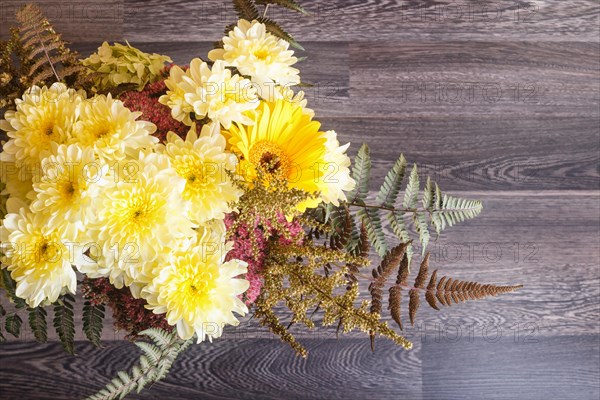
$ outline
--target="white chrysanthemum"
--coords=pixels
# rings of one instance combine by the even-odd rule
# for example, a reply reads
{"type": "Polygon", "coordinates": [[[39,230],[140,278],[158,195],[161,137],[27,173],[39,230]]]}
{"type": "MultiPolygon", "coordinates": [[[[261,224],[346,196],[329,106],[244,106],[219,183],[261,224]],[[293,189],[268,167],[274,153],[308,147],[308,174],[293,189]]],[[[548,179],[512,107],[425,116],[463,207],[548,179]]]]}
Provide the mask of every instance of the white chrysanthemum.
{"type": "Polygon", "coordinates": [[[4,219],[0,228],[0,236],[3,246],[2,250],[5,255],[2,259],[3,263],[11,273],[11,277],[16,281],[16,295],[24,299],[30,307],[36,307],[41,304],[48,304],[56,301],[60,295],[69,292],[74,294],[76,290],[77,278],[70,261],[71,253],[63,241],[63,232],[55,226],[48,224],[43,214],[30,212],[24,203],[9,198],[7,205],[9,213],[4,219]]]}
{"type": "Polygon", "coordinates": [[[221,336],[224,326],[228,324],[236,326],[240,323],[233,313],[243,315],[248,312],[247,306],[237,297],[248,289],[249,285],[247,280],[235,277],[247,273],[247,263],[237,260],[223,262],[225,251],[213,250],[220,245],[207,242],[205,237],[194,246],[174,253],[153,281],[142,290],[142,296],[149,302],[147,307],[157,314],[165,314],[169,324],[176,326],[178,334],[182,339],[190,339],[196,332],[199,343],[207,337],[210,341],[221,336]]]}
{"type": "Polygon", "coordinates": [[[74,138],[70,141],[85,146],[92,147],[97,157],[104,162],[118,161],[137,154],[139,150],[150,148],[159,141],[151,134],[156,131],[156,126],[149,122],[135,120],[141,116],[142,112],[133,112],[126,108],[120,100],[114,99],[109,93],[108,96],[99,95],[89,99],[81,104],[81,118],[75,127],[74,138]]]}
{"type": "Polygon", "coordinates": [[[0,121],[0,129],[6,131],[9,138],[8,142],[4,144],[0,157],[3,161],[20,163],[32,166],[37,165],[45,152],[49,151],[52,143],[65,144],[71,137],[71,133],[78,116],[78,108],[85,95],[85,92],[78,92],[61,83],[54,83],[50,88],[34,86],[27,90],[21,99],[15,99],[16,108],[15,112],[10,110],[5,113],[4,120],[0,121]]]}
{"type": "Polygon", "coordinates": [[[6,185],[0,194],[17,199],[29,205],[35,197],[35,193],[33,190],[33,172],[39,171],[39,168],[29,168],[29,166],[18,163],[0,161],[0,181],[6,185]]]}
{"type": "Polygon", "coordinates": [[[210,51],[208,55],[212,61],[223,60],[227,65],[236,67],[242,75],[250,76],[252,80],[260,89],[261,97],[269,101],[275,100],[274,93],[275,85],[289,86],[300,84],[299,70],[292,67],[298,60],[289,49],[289,43],[267,32],[266,25],[255,20],[251,22],[240,18],[237,26],[229,32],[228,36],[223,38],[223,48],[210,51]]]}
{"type": "Polygon", "coordinates": [[[162,155],[140,153],[137,171],[134,175],[103,188],[95,204],[96,218],[88,225],[90,236],[94,242],[88,246],[88,253],[78,258],[76,263],[80,271],[92,277],[108,276],[115,287],[130,285],[144,275],[151,274],[151,270],[160,256],[170,252],[183,238],[196,236],[191,223],[187,217],[187,210],[181,195],[186,184],[169,165],[168,157],[162,155]]]}
{"type": "Polygon", "coordinates": [[[335,131],[325,131],[326,143],[325,164],[323,167],[325,173],[319,180],[318,184],[322,199],[327,203],[332,203],[339,207],[339,200],[346,201],[346,196],[344,192],[352,190],[355,186],[356,182],[350,175],[350,168],[351,162],[349,158],[345,153],[350,144],[350,142],[343,146],[340,145],[335,131]]]}
{"type": "Polygon", "coordinates": [[[159,102],[171,108],[171,114],[174,119],[180,121],[189,126],[193,124],[190,114],[194,111],[192,106],[185,101],[185,92],[180,86],[183,81],[184,76],[189,76],[188,72],[183,70],[178,66],[173,66],[170,70],[170,77],[164,81],[168,89],[167,94],[160,97],[159,102]]]}
{"type": "Polygon", "coordinates": [[[237,74],[233,75],[222,61],[215,62],[211,69],[208,64],[195,57],[190,63],[190,67],[183,76],[176,69],[165,82],[170,89],[167,94],[160,97],[159,101],[173,108],[172,116],[177,119],[190,124],[191,120],[184,116],[189,109],[194,112],[196,119],[207,117],[213,121],[222,124],[227,130],[233,122],[248,124],[252,122],[244,113],[249,110],[255,109],[259,103],[256,95],[256,91],[251,82],[237,74]],[[185,103],[181,102],[182,93],[185,103]]]}
{"type": "Polygon", "coordinates": [[[315,111],[307,107],[308,102],[305,96],[305,91],[299,91],[295,94],[294,90],[288,87],[277,86],[275,89],[275,100],[282,99],[297,105],[301,106],[304,114],[310,116],[308,117],[315,118],[315,111]]]}
{"type": "Polygon", "coordinates": [[[42,175],[39,180],[33,183],[33,188],[37,196],[30,206],[33,212],[48,215],[48,225],[64,225],[69,239],[74,242],[82,242],[88,239],[84,233],[87,223],[95,218],[95,211],[92,206],[92,202],[100,193],[106,168],[102,168],[95,158],[94,152],[91,147],[83,148],[76,144],[69,145],[54,145],[53,154],[43,159],[41,163],[41,169],[42,175]]]}
{"type": "Polygon", "coordinates": [[[223,219],[225,214],[232,211],[230,203],[237,201],[243,192],[233,184],[228,173],[235,171],[237,160],[234,154],[225,151],[226,140],[220,133],[210,136],[198,137],[194,129],[188,132],[185,141],[171,131],[167,136],[166,146],[162,146],[158,149],[169,157],[172,167],[181,178],[185,179],[186,185],[182,195],[188,206],[189,217],[194,223],[203,224],[212,219],[223,219]]]}

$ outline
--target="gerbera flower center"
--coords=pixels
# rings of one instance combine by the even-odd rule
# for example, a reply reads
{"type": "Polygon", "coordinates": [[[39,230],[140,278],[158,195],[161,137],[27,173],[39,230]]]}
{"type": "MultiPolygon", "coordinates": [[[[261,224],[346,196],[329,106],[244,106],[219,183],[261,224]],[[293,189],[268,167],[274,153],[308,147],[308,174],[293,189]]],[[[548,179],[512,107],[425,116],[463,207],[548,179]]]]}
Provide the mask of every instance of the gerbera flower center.
{"type": "Polygon", "coordinates": [[[279,175],[283,177],[287,177],[290,171],[290,167],[291,165],[290,160],[286,153],[277,144],[266,141],[262,141],[253,146],[249,154],[249,160],[255,167],[259,168],[268,173],[274,175],[279,175]]]}

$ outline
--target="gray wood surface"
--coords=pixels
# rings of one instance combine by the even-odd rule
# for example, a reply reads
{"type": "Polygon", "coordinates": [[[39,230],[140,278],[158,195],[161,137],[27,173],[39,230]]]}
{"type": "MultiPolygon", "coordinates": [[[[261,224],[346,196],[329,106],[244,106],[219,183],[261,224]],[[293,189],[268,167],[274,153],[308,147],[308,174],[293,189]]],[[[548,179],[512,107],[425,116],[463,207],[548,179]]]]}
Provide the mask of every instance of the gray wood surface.
{"type": "MultiPolygon", "coordinates": [[[[191,348],[175,365],[171,376],[136,398],[153,399],[543,399],[600,399],[600,81],[599,4],[596,0],[564,1],[525,1],[503,0],[484,2],[353,0],[302,0],[311,15],[304,18],[272,9],[269,14],[290,30],[305,47],[307,59],[300,66],[304,80],[315,85],[306,95],[325,129],[335,129],[355,154],[361,141],[371,144],[376,182],[401,152],[418,164],[445,189],[457,195],[483,199],[485,211],[479,218],[454,228],[431,245],[433,266],[454,277],[497,283],[524,283],[519,293],[435,311],[421,306],[418,324],[406,332],[416,345],[408,353],[381,339],[372,355],[367,341],[355,332],[336,340],[333,328],[308,332],[295,329],[310,350],[308,361],[295,358],[290,350],[252,320],[226,332],[221,340],[191,348]]],[[[183,65],[193,57],[204,57],[212,42],[220,38],[223,26],[236,20],[228,1],[123,0],[54,2],[43,0],[42,5],[67,40],[86,56],[104,40],[126,40],[146,51],[164,53],[183,65]]],[[[95,349],[88,343],[77,343],[77,357],[66,356],[54,339],[46,345],[34,344],[27,330],[22,339],[0,346],[0,399],[80,399],[103,385],[117,370],[126,368],[137,358],[137,349],[113,331],[108,317],[103,336],[104,349],[95,349]]],[[[12,12],[22,1],[4,0],[0,6],[0,37],[5,37],[12,12]]]]}

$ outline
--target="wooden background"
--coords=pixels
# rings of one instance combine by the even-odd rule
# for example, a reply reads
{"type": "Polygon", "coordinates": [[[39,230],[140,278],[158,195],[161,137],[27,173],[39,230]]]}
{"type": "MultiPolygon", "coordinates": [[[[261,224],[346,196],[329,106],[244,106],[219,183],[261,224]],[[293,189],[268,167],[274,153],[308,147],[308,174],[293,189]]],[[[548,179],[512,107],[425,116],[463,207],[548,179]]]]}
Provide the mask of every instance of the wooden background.
{"type": "MultiPolygon", "coordinates": [[[[438,180],[442,188],[461,196],[480,198],[484,203],[483,216],[453,229],[432,245],[433,264],[455,277],[501,284],[523,283],[525,287],[515,294],[438,311],[422,308],[420,323],[406,333],[416,342],[413,351],[404,351],[381,339],[372,355],[367,340],[353,333],[337,341],[331,329],[301,334],[311,353],[307,361],[295,358],[291,350],[251,321],[239,329],[229,329],[223,339],[194,347],[177,362],[170,377],[144,393],[144,399],[596,399],[600,397],[599,295],[600,235],[599,155],[600,147],[600,85],[599,6],[597,0],[479,1],[301,0],[311,15],[306,17],[274,10],[268,14],[283,23],[305,47],[308,59],[300,65],[304,80],[316,85],[306,93],[325,129],[336,129],[344,141],[353,141],[353,155],[364,140],[371,144],[378,180],[401,152],[438,180]]],[[[203,57],[226,25],[236,20],[229,2],[218,0],[196,1],[155,0],[47,1],[41,3],[59,32],[86,56],[104,40],[126,40],[147,52],[165,53],[184,65],[193,57],[203,57]]],[[[27,340],[0,346],[0,399],[79,399],[101,387],[119,369],[127,368],[138,357],[135,347],[119,338],[107,320],[102,350],[80,342],[76,357],[66,356],[55,341],[41,346],[27,340]]],[[[5,36],[13,11],[23,2],[3,0],[0,7],[0,35],[5,36]]]]}

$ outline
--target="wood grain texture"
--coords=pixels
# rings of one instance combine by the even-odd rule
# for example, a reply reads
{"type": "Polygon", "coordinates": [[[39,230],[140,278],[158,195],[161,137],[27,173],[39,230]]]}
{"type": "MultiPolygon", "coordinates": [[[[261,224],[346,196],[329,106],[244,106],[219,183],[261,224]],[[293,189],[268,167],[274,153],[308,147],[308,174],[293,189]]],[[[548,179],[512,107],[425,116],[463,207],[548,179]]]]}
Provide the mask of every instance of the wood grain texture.
{"type": "Polygon", "coordinates": [[[50,1],[4,0],[0,4],[0,38],[5,38],[8,34],[10,26],[16,25],[14,15],[22,6],[28,3],[35,3],[39,6],[57,31],[63,34],[65,39],[69,41],[90,41],[123,40],[124,10],[124,0],[92,0],[88,1],[74,0],[50,1]]]}
{"type": "MultiPolygon", "coordinates": [[[[434,1],[392,0],[306,0],[301,3],[310,14],[302,17],[290,11],[274,8],[269,10],[268,16],[282,22],[291,33],[306,40],[327,41],[367,41],[375,39],[383,41],[428,40],[436,41],[454,39],[506,41],[512,39],[534,41],[544,40],[557,41],[596,41],[598,34],[598,3],[592,0],[555,2],[551,0],[525,1],[502,0],[477,2],[441,0],[434,1]]],[[[234,22],[236,18],[230,3],[222,0],[207,0],[199,2],[192,2],[181,0],[125,0],[126,8],[124,27],[126,35],[132,39],[144,41],[176,41],[184,37],[194,40],[215,40],[221,35],[222,27],[234,22]]]]}
{"type": "MultiPolygon", "coordinates": [[[[295,399],[336,399],[359,398],[385,399],[401,397],[413,399],[422,399],[421,365],[418,347],[408,353],[390,343],[383,343],[374,355],[370,353],[368,342],[361,340],[343,340],[312,341],[307,345],[312,356],[305,360],[296,357],[289,348],[275,340],[264,340],[225,340],[194,346],[176,362],[169,377],[164,381],[153,386],[141,396],[130,396],[131,399],[295,399]]],[[[69,400],[81,398],[101,388],[117,370],[128,368],[139,353],[133,344],[115,342],[99,351],[88,343],[77,344],[77,357],[66,356],[57,343],[44,345],[12,344],[0,348],[0,392],[6,399],[39,400],[69,400]],[[27,376],[36,376],[36,382],[26,382],[27,376]],[[30,389],[26,392],[20,389],[24,386],[30,389]]]]}
{"type": "MultiPolygon", "coordinates": [[[[405,335],[416,343],[414,351],[406,352],[378,338],[375,355],[370,354],[368,340],[356,332],[335,340],[335,328],[310,330],[291,328],[312,353],[306,362],[294,357],[290,349],[247,316],[239,328],[227,328],[221,341],[194,347],[176,363],[171,377],[136,398],[145,399],[392,399],[598,399],[600,395],[600,270],[600,6],[596,0],[471,2],[367,0],[301,0],[311,16],[303,17],[271,7],[269,16],[281,22],[305,47],[307,59],[298,65],[305,81],[316,85],[306,89],[308,99],[324,129],[336,129],[342,142],[353,141],[350,153],[354,155],[362,141],[370,144],[374,161],[373,191],[401,151],[452,194],[484,200],[482,216],[456,227],[431,244],[431,268],[457,278],[501,284],[523,283],[525,287],[516,293],[484,301],[456,305],[439,312],[422,305],[414,328],[405,319],[405,335]]],[[[79,2],[42,0],[42,6],[58,30],[85,56],[95,50],[103,40],[127,40],[144,51],[169,54],[177,64],[186,64],[194,57],[205,57],[213,42],[221,37],[224,26],[236,20],[229,0],[120,0],[79,2]]],[[[110,316],[105,322],[102,350],[79,342],[75,358],[62,352],[51,327],[50,344],[37,345],[26,328],[22,341],[0,346],[0,399],[79,399],[105,384],[120,369],[127,368],[138,357],[137,349],[114,332],[110,316]]],[[[4,0],[0,6],[0,37],[5,38],[15,8],[26,1],[4,0]]],[[[79,319],[77,339],[83,339],[79,319]]]]}

